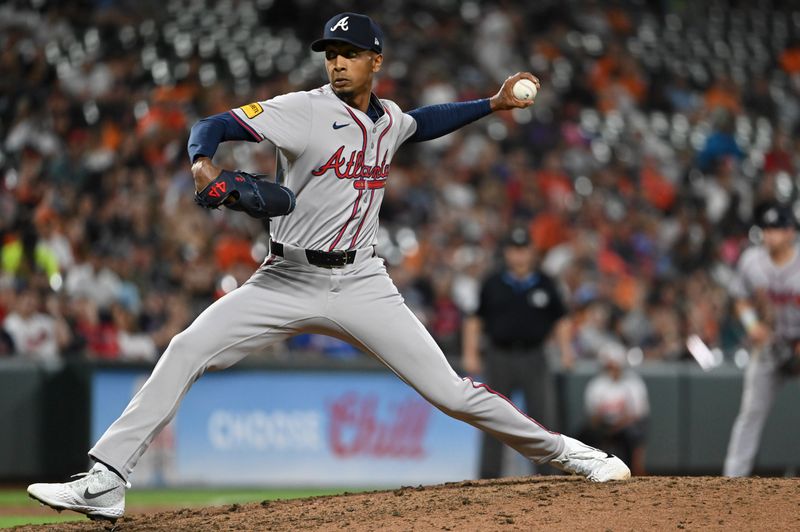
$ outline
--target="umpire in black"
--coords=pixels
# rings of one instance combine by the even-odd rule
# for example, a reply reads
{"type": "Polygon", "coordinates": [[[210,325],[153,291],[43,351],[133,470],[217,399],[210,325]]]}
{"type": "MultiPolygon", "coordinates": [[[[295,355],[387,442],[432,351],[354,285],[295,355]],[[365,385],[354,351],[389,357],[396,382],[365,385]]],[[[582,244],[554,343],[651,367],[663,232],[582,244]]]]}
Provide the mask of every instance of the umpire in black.
{"type": "MultiPolygon", "coordinates": [[[[480,293],[480,300],[476,313],[465,319],[463,330],[463,368],[469,375],[483,375],[485,383],[496,392],[509,398],[514,390],[523,391],[527,413],[546,427],[552,427],[556,420],[556,389],[543,345],[555,329],[563,367],[572,368],[574,358],[571,342],[571,328],[566,308],[555,282],[536,268],[536,255],[525,227],[516,227],[510,231],[503,243],[504,267],[484,280],[480,293]]],[[[503,447],[501,442],[484,432],[480,472],[481,478],[496,478],[501,476],[503,447]]]]}

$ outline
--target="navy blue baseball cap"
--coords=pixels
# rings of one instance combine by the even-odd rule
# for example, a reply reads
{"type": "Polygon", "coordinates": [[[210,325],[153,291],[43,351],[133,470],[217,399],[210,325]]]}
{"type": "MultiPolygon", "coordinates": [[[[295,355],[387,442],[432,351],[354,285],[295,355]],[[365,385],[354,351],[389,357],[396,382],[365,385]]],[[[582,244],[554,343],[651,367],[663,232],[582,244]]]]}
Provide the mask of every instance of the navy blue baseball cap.
{"type": "Polygon", "coordinates": [[[763,229],[774,228],[789,228],[796,227],[796,220],[793,212],[790,206],[772,202],[761,206],[758,210],[757,219],[758,226],[763,229]]]}
{"type": "Polygon", "coordinates": [[[334,16],[325,24],[323,37],[311,43],[311,49],[316,52],[324,51],[327,44],[334,42],[343,42],[351,44],[359,48],[382,53],[383,39],[383,34],[379,26],[368,16],[356,13],[345,12],[334,16]]]}
{"type": "Polygon", "coordinates": [[[504,239],[502,244],[506,247],[528,247],[531,243],[530,235],[527,228],[520,226],[518,226],[511,229],[504,239]]]}

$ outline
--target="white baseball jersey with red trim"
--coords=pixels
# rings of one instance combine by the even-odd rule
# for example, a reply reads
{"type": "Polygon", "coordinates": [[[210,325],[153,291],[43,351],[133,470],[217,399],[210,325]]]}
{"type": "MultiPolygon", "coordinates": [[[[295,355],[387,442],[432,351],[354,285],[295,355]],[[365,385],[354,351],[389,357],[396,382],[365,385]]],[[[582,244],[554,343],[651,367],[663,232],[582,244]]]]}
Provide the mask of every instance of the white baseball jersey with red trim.
{"type": "Polygon", "coordinates": [[[329,85],[309,91],[291,93],[231,110],[238,121],[258,139],[270,141],[277,146],[286,173],[282,184],[293,191],[297,198],[296,208],[290,215],[272,220],[271,227],[274,240],[303,248],[329,251],[366,248],[377,243],[378,217],[392,158],[397,150],[416,130],[416,122],[392,101],[380,100],[384,113],[375,124],[364,112],[347,105],[336,96],[329,85]]]}

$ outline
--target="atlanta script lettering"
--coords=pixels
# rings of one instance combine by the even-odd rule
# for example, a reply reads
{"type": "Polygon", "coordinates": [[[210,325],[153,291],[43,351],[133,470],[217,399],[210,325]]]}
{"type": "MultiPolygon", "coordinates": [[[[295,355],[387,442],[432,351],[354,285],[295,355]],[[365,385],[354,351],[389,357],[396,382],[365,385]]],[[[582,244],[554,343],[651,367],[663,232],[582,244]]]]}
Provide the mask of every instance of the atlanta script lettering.
{"type": "Polygon", "coordinates": [[[358,189],[369,188],[383,188],[391,165],[385,162],[389,151],[385,152],[381,165],[372,166],[364,163],[365,156],[363,151],[352,150],[348,159],[343,155],[345,146],[341,145],[330,157],[327,162],[311,173],[315,176],[321,176],[332,169],[338,179],[355,179],[354,187],[358,189]],[[369,185],[361,184],[364,180],[373,180],[369,185]]]}

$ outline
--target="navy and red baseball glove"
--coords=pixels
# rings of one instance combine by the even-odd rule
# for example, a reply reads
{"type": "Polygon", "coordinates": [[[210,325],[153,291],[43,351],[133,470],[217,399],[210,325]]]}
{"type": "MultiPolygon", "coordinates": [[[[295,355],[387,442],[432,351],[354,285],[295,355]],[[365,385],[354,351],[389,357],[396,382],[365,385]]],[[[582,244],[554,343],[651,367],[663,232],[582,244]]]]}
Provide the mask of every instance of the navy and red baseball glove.
{"type": "Polygon", "coordinates": [[[286,215],[292,212],[295,206],[295,195],[290,189],[273,182],[263,179],[268,176],[261,174],[251,174],[244,172],[223,170],[220,175],[195,195],[195,201],[204,208],[215,209],[223,205],[231,209],[244,212],[252,217],[261,219],[286,215]]]}

